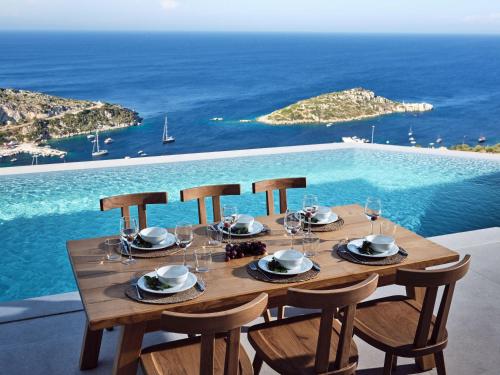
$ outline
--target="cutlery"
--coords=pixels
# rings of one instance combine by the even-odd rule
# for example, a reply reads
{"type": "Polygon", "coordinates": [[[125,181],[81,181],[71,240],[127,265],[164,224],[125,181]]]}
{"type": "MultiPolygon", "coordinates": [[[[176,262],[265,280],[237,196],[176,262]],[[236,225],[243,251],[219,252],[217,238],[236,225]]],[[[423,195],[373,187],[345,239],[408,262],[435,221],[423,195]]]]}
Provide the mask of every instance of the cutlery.
{"type": "Polygon", "coordinates": [[[135,280],[131,282],[131,285],[135,287],[137,295],[137,297],[139,300],[143,300],[143,297],[138,286],[138,279],[135,279],[135,280]]]}
{"type": "Polygon", "coordinates": [[[200,279],[197,279],[196,285],[199,290],[199,291],[203,292],[204,291],[206,287],[204,281],[200,279]]]}
{"type": "Polygon", "coordinates": [[[313,268],[317,271],[321,271],[321,269],[320,265],[315,262],[311,262],[313,263],[313,268]]]}
{"type": "Polygon", "coordinates": [[[404,256],[408,256],[408,252],[401,248],[399,248],[399,253],[404,256]]]}
{"type": "Polygon", "coordinates": [[[268,281],[270,281],[272,280],[264,271],[259,268],[258,267],[254,262],[253,262],[249,264],[249,267],[251,270],[260,272],[268,281]]]}

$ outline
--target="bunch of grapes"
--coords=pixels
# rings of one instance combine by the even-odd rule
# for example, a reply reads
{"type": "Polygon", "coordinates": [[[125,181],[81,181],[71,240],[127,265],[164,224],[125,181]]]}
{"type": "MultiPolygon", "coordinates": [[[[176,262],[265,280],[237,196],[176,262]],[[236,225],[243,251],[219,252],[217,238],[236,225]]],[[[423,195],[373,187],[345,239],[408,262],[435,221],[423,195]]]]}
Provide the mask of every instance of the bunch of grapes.
{"type": "Polygon", "coordinates": [[[254,241],[250,242],[246,242],[230,244],[227,244],[225,249],[226,253],[225,262],[232,260],[230,259],[242,258],[245,256],[255,256],[264,255],[266,252],[266,244],[260,241],[254,241]]]}

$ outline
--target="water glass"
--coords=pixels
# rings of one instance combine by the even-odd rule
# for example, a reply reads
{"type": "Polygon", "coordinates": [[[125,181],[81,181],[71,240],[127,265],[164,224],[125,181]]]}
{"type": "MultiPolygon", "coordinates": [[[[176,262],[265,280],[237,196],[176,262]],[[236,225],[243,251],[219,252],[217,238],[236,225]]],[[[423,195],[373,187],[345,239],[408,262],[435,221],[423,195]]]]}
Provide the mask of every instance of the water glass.
{"type": "Polygon", "coordinates": [[[382,235],[389,236],[395,238],[398,229],[398,225],[392,222],[388,221],[381,221],[380,224],[380,234],[382,235]]]}
{"type": "Polygon", "coordinates": [[[221,231],[216,227],[211,225],[206,228],[207,245],[214,248],[219,247],[222,245],[223,235],[221,231]]]}
{"type": "Polygon", "coordinates": [[[126,241],[127,245],[127,249],[129,257],[121,262],[126,265],[135,263],[136,261],[132,256],[131,244],[135,239],[139,232],[139,227],[135,218],[129,217],[122,217],[120,221],[120,231],[122,238],[126,241]]]}
{"type": "Polygon", "coordinates": [[[284,225],[285,229],[290,236],[291,234],[291,249],[295,248],[294,247],[294,236],[300,231],[302,224],[300,213],[297,212],[289,209],[287,209],[285,214],[284,221],[284,225]]]}
{"type": "Polygon", "coordinates": [[[307,235],[311,237],[311,223],[312,219],[316,214],[319,207],[317,195],[308,194],[303,197],[303,208],[304,214],[307,220],[308,220],[309,226],[307,235]]]}
{"type": "Polygon", "coordinates": [[[122,243],[121,239],[112,238],[105,240],[105,252],[106,260],[111,261],[117,261],[122,257],[120,256],[122,243]]]}
{"type": "Polygon", "coordinates": [[[318,249],[319,251],[320,240],[318,237],[312,236],[307,236],[303,238],[303,252],[305,257],[311,258],[317,255],[318,249]]]}
{"type": "Polygon", "coordinates": [[[197,272],[208,272],[211,264],[212,262],[212,247],[207,245],[205,245],[201,247],[194,250],[195,262],[196,265],[195,268],[197,272]]]}

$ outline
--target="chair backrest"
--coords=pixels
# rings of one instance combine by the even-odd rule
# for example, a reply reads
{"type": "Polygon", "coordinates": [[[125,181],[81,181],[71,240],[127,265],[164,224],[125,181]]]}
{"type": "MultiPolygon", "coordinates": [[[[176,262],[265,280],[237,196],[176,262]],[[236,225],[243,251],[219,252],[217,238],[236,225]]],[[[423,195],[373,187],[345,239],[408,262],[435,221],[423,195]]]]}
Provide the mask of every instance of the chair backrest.
{"type": "Polygon", "coordinates": [[[130,206],[137,206],[138,208],[139,228],[143,229],[147,227],[146,209],[146,204],[166,204],[168,199],[166,192],[149,192],[145,193],[141,193],[122,195],[108,197],[100,199],[100,208],[102,212],[111,209],[120,208],[122,217],[130,217],[130,206]]]}
{"type": "Polygon", "coordinates": [[[234,309],[212,313],[196,314],[180,313],[169,311],[162,312],[161,323],[162,329],[169,332],[188,334],[201,334],[200,374],[207,375],[212,375],[214,371],[214,362],[215,334],[227,333],[226,355],[224,375],[237,375],[239,368],[240,331],[242,326],[249,323],[260,316],[264,312],[267,307],[268,297],[267,293],[261,293],[258,297],[247,303],[234,309]]]}
{"type": "Polygon", "coordinates": [[[340,315],[340,320],[342,324],[334,367],[334,370],[346,370],[349,365],[349,355],[353,332],[353,324],[357,304],[372,294],[377,289],[378,278],[378,274],[372,274],[365,280],[357,284],[344,288],[332,290],[307,290],[291,288],[288,290],[287,303],[289,305],[303,308],[318,309],[322,309],[317,345],[315,361],[315,370],[319,373],[327,373],[330,361],[329,358],[332,330],[333,318],[340,309],[344,313],[340,315]]]}
{"type": "Polygon", "coordinates": [[[306,177],[299,177],[297,178],[285,178],[266,180],[255,182],[252,185],[252,190],[254,194],[260,192],[266,192],[267,215],[271,215],[275,213],[274,205],[274,201],[273,190],[279,190],[280,213],[285,213],[287,209],[287,198],[286,189],[293,188],[306,188],[306,177]]]}
{"type": "Polygon", "coordinates": [[[205,197],[212,197],[213,215],[214,221],[217,222],[221,220],[220,196],[231,195],[240,195],[241,188],[239,184],[228,184],[224,185],[217,185],[203,186],[186,189],[180,191],[180,198],[182,202],[197,199],[198,201],[198,206],[199,224],[207,224],[207,219],[205,197]]]}
{"type": "Polygon", "coordinates": [[[453,295],[456,282],[462,278],[468,271],[470,264],[470,255],[466,255],[461,261],[449,267],[432,270],[424,270],[398,269],[396,276],[396,284],[403,285],[407,287],[420,287],[425,288],[425,294],[415,335],[414,344],[415,348],[423,348],[427,346],[441,344],[445,339],[446,325],[453,295]],[[443,285],[444,289],[430,339],[429,336],[438,290],[443,285]]]}

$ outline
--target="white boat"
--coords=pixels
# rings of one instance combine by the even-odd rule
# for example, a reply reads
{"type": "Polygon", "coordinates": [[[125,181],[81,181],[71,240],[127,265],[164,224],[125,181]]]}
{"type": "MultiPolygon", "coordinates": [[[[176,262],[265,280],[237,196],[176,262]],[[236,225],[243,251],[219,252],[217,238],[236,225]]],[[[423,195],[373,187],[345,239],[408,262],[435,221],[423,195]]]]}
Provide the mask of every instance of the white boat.
{"type": "Polygon", "coordinates": [[[145,152],[143,150],[139,150],[137,153],[139,155],[141,155],[145,152]]]}
{"type": "Polygon", "coordinates": [[[409,141],[415,141],[415,138],[413,137],[409,137],[409,141]]]}
{"type": "Polygon", "coordinates": [[[354,137],[342,137],[342,141],[345,143],[368,143],[370,142],[366,139],[362,138],[358,138],[357,136],[352,136],[354,137]]]}
{"type": "Polygon", "coordinates": [[[416,143],[415,139],[414,141],[413,139],[410,143],[413,145],[417,144],[416,143]]]}
{"type": "Polygon", "coordinates": [[[443,140],[442,139],[439,135],[435,142],[435,143],[439,144],[442,143],[443,140]]]}
{"type": "Polygon", "coordinates": [[[148,156],[148,154],[146,153],[142,153],[138,156],[143,157],[148,156]]]}
{"type": "Polygon", "coordinates": [[[96,132],[95,138],[95,142],[93,142],[93,146],[92,155],[94,157],[104,156],[104,155],[108,154],[108,150],[102,149],[102,150],[100,149],[99,140],[98,129],[96,132]]]}
{"type": "Polygon", "coordinates": [[[408,136],[412,136],[413,134],[412,127],[410,127],[408,134],[408,136]]]}
{"type": "Polygon", "coordinates": [[[242,119],[238,121],[241,123],[248,123],[252,122],[252,120],[246,119],[242,119]]]}
{"type": "Polygon", "coordinates": [[[13,158],[9,161],[11,162],[15,162],[19,159],[16,158],[13,158]]]}
{"type": "Polygon", "coordinates": [[[114,141],[113,139],[109,137],[110,138],[106,138],[104,142],[106,144],[110,144],[114,142],[114,141]]]}
{"type": "Polygon", "coordinates": [[[175,142],[175,138],[173,136],[169,136],[168,133],[168,119],[166,115],[165,118],[163,133],[162,141],[164,144],[169,143],[175,142]]]}
{"type": "Polygon", "coordinates": [[[88,136],[87,134],[87,139],[91,140],[95,138],[95,135],[91,134],[89,134],[88,136]]]}
{"type": "Polygon", "coordinates": [[[130,156],[125,156],[124,159],[130,159],[130,156]]]}
{"type": "Polygon", "coordinates": [[[209,120],[213,121],[222,121],[225,119],[222,117],[214,117],[209,120]]]}
{"type": "Polygon", "coordinates": [[[478,143],[484,143],[486,141],[486,137],[481,135],[478,139],[478,143]]]}
{"type": "Polygon", "coordinates": [[[329,123],[325,125],[327,126],[325,127],[330,127],[335,124],[333,123],[329,123]]]}

